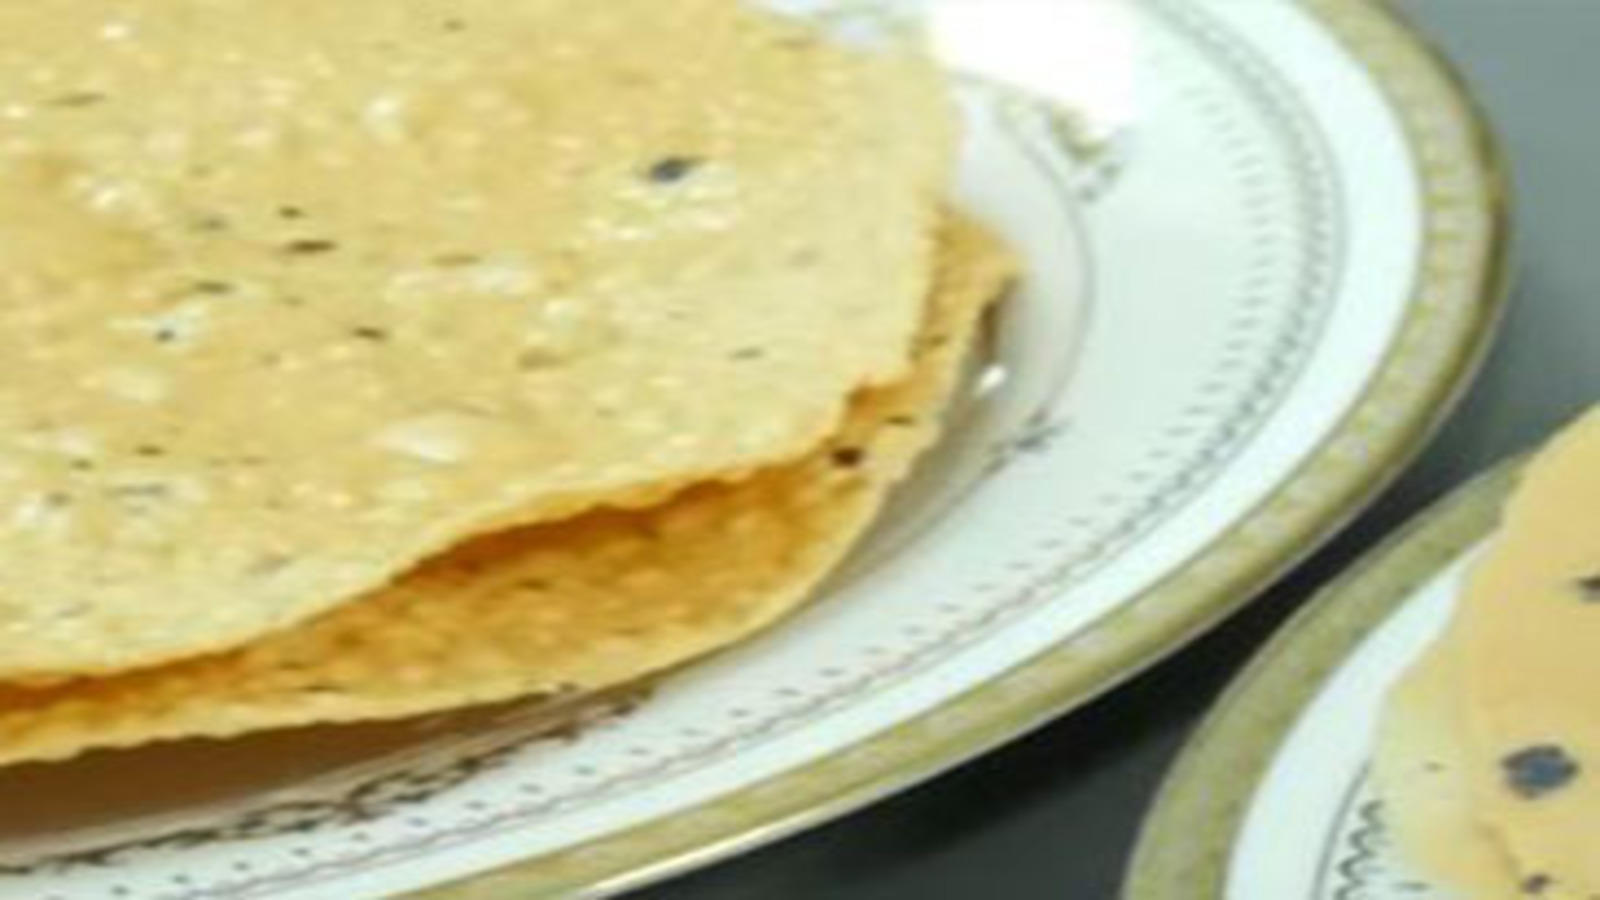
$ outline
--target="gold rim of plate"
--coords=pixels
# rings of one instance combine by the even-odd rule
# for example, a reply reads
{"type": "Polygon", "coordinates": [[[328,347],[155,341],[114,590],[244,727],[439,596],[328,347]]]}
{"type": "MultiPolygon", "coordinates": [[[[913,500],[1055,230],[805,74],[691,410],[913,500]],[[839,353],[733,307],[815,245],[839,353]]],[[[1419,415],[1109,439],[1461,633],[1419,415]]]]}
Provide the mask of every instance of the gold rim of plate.
{"type": "Polygon", "coordinates": [[[1513,461],[1490,470],[1424,513],[1366,555],[1297,614],[1233,682],[1189,742],[1167,778],[1142,831],[1125,890],[1126,900],[1211,900],[1224,896],[1233,850],[1260,783],[1304,710],[1360,643],[1452,562],[1491,534],[1520,469],[1513,461]]]}
{"type": "MultiPolygon", "coordinates": [[[[1152,665],[1236,611],[1343,525],[1404,470],[1461,395],[1486,354],[1506,303],[1509,263],[1509,185],[1501,154],[1476,101],[1440,53],[1387,6],[1375,0],[1301,0],[1375,79],[1403,124],[1422,180],[1426,236],[1418,284],[1402,331],[1355,406],[1294,474],[1228,532],[1167,577],[1082,633],[959,697],[836,754],[664,819],[415,895],[426,900],[480,900],[510,896],[604,897],[699,867],[830,820],[926,780],[1094,699],[1152,665]],[[1460,295],[1454,303],[1427,302],[1438,295],[1460,295]],[[1483,227],[1446,227],[1465,218],[1483,227]]],[[[1218,845],[1202,858],[1150,859],[1139,897],[1166,897],[1154,885],[1207,883],[1184,879],[1216,874],[1218,845]]],[[[1226,780],[1231,804],[1220,810],[1237,819],[1253,777],[1231,773],[1226,780]]],[[[1214,818],[1189,834],[1233,834],[1214,818]]],[[[1495,492],[1480,486],[1478,507],[1489,508],[1495,492]]],[[[1181,787],[1174,787],[1163,808],[1180,803],[1181,787]]],[[[1300,699],[1288,690],[1274,707],[1300,699]]],[[[1326,646],[1341,645],[1337,630],[1326,646]]]]}

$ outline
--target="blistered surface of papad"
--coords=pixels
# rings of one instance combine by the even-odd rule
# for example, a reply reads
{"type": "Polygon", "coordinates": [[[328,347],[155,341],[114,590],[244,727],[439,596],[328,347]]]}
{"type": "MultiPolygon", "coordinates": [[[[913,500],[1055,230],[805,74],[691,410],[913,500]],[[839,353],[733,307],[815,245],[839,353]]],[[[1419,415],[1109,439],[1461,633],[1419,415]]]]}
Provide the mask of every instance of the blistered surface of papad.
{"type": "Polygon", "coordinates": [[[127,746],[180,737],[225,736],[296,725],[400,717],[554,691],[595,691],[670,667],[748,636],[797,607],[861,537],[890,490],[937,435],[939,418],[975,334],[981,310],[999,295],[1014,270],[1011,256],[973,225],[950,228],[929,321],[918,343],[916,370],[907,381],[858,396],[842,430],[803,460],[759,473],[739,484],[704,484],[662,506],[638,511],[607,511],[487,538],[437,560],[398,584],[308,624],[230,654],[56,688],[0,693],[0,763],[67,757],[95,747],[127,746]]]}
{"type": "Polygon", "coordinates": [[[1468,725],[1464,749],[1475,806],[1509,849],[1527,896],[1582,900],[1600,894],[1600,727],[1595,688],[1600,682],[1600,501],[1600,409],[1565,430],[1529,464],[1492,547],[1473,574],[1459,611],[1453,639],[1461,655],[1458,689],[1468,725]]]}
{"type": "Polygon", "coordinates": [[[1451,641],[1442,640],[1391,690],[1381,723],[1374,772],[1383,804],[1383,818],[1408,864],[1418,873],[1447,886],[1464,898],[1515,897],[1519,880],[1507,850],[1473,802],[1457,649],[1451,641]]]}
{"type": "Polygon", "coordinates": [[[860,48],[827,42],[808,27],[732,0],[33,0],[0,4],[0,682],[119,670],[236,646],[335,607],[469,536],[608,506],[652,503],[689,484],[798,458],[833,431],[853,390],[901,378],[927,293],[933,238],[956,137],[945,82],[932,63],[906,46],[860,48]]]}

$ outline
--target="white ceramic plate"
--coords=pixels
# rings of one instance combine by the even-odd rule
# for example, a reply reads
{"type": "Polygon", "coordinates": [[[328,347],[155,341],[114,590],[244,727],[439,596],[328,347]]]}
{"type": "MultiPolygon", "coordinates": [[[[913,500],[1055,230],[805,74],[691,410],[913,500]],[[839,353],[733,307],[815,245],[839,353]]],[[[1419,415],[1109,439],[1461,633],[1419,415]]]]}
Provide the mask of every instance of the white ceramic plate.
{"type": "Polygon", "coordinates": [[[1486,476],[1427,514],[1329,588],[1263,651],[1221,702],[1173,770],[1147,826],[1130,875],[1128,900],[1466,900],[1434,884],[1397,854],[1370,776],[1377,727],[1388,691],[1446,627],[1469,564],[1488,537],[1513,480],[1510,468],[1486,476]]]}
{"type": "Polygon", "coordinates": [[[816,604],[773,634],[668,678],[640,709],[553,741],[517,707],[477,716],[114,755],[0,776],[0,898],[353,898],[449,884],[440,897],[609,894],[815,822],[928,776],[1092,697],[1219,620],[1327,535],[1402,467],[1469,375],[1497,320],[1503,242],[1499,176],[1479,122],[1449,75],[1407,30],[1368,3],[1271,0],[1148,0],[1137,4],[1017,0],[815,3],[783,3],[865,39],[904,16],[924,18],[959,81],[971,128],[959,192],[964,203],[1007,233],[1027,256],[1028,278],[998,318],[987,356],[946,440],[859,555],[816,604]]]}

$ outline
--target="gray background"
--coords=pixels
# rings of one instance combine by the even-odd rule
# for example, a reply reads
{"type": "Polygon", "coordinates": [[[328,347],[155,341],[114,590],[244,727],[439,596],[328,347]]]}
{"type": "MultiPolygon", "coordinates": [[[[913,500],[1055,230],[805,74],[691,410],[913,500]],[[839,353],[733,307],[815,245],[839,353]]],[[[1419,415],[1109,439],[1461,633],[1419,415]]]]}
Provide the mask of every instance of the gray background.
{"type": "Polygon", "coordinates": [[[1259,643],[1321,584],[1391,529],[1475,472],[1532,442],[1600,396],[1600,131],[1600,0],[1406,0],[1399,5],[1455,59],[1495,119],[1512,161],[1517,185],[1517,288],[1500,343],[1475,389],[1418,466],[1346,534],[1234,622],[1111,697],[927,786],[838,823],[643,894],[650,900],[791,900],[886,900],[1114,898],[1140,821],[1166,767],[1211,700],[1259,643]]]}

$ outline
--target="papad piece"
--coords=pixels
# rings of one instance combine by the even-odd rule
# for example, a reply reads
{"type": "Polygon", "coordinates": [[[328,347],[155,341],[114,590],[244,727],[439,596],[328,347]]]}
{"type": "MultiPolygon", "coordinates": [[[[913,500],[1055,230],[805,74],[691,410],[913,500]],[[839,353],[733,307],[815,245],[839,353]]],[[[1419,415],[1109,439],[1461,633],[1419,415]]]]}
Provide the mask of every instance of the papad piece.
{"type": "Polygon", "coordinates": [[[1600,497],[1600,409],[1569,426],[1534,458],[1509,504],[1495,541],[1473,573],[1457,614],[1460,692],[1468,729],[1464,749],[1475,806],[1507,846],[1530,895],[1560,898],[1588,898],[1600,893],[1600,731],[1596,687],[1600,682],[1600,497]]]}
{"type": "Polygon", "coordinates": [[[89,750],[195,737],[222,738],[274,728],[404,717],[552,692],[596,691],[638,679],[745,639],[798,607],[861,537],[895,485],[937,436],[939,421],[985,308],[998,297],[1015,271],[1012,255],[974,224],[955,223],[947,231],[930,312],[909,380],[859,395],[841,431],[800,462],[760,472],[740,484],[701,484],[659,508],[604,512],[482,539],[425,566],[397,584],[312,622],[233,652],[143,672],[44,689],[0,693],[0,763],[63,759],[89,750]]]}
{"type": "Polygon", "coordinates": [[[0,164],[0,681],[113,672],[231,648],[349,602],[470,536],[612,506],[651,504],[688,485],[794,460],[827,438],[856,389],[902,378],[927,294],[937,222],[956,147],[955,113],[937,65],[910,46],[857,47],[825,40],[814,27],[732,0],[149,0],[43,0],[0,5],[0,83],[9,86],[0,164]]]}
{"type": "Polygon", "coordinates": [[[1380,724],[1373,773],[1383,805],[1383,819],[1405,859],[1420,873],[1447,885],[1465,898],[1515,897],[1519,880],[1506,849],[1474,807],[1466,748],[1466,729],[1455,647],[1443,638],[1390,691],[1380,724]]]}

